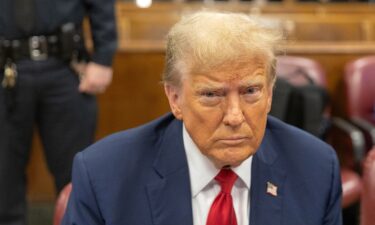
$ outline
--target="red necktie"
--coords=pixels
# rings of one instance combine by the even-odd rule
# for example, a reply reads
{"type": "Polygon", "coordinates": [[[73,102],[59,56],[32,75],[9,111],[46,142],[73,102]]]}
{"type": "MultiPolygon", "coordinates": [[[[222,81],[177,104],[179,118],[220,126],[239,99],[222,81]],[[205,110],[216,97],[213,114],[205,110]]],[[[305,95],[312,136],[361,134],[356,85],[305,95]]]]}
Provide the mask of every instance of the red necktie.
{"type": "Polygon", "coordinates": [[[222,169],[219,173],[215,178],[219,183],[221,187],[221,191],[215,199],[210,209],[207,219],[206,225],[237,225],[236,215],[233,206],[233,202],[232,198],[231,193],[232,188],[237,178],[237,176],[232,170],[228,169],[222,169]]]}

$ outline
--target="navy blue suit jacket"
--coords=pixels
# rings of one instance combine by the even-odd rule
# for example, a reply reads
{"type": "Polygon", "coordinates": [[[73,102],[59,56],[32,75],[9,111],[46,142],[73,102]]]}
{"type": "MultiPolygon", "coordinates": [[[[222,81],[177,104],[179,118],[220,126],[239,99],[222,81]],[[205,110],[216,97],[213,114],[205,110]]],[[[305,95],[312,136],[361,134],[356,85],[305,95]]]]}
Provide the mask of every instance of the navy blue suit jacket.
{"type": "MultiPolygon", "coordinates": [[[[101,224],[116,225],[192,225],[192,204],[188,166],[183,144],[182,133],[182,122],[175,119],[173,115],[169,114],[146,125],[109,136],[76,155],[73,168],[73,188],[66,213],[63,221],[63,225],[97,225],[101,224]]],[[[341,225],[341,185],[339,167],[335,153],[332,148],[323,142],[304,132],[288,125],[274,118],[269,117],[264,138],[253,159],[252,167],[250,197],[250,225],[341,225]],[[268,181],[278,187],[277,197],[266,193],[268,181]]]]}

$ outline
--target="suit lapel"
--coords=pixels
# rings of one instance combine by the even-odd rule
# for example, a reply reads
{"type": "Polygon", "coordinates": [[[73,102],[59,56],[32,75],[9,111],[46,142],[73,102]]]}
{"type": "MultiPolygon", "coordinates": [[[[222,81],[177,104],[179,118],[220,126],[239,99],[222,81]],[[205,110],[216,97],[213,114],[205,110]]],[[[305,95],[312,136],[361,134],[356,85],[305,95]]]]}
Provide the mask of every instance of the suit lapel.
{"type": "Polygon", "coordinates": [[[278,155],[275,149],[276,147],[272,141],[271,136],[267,131],[262,143],[257,152],[254,156],[252,166],[252,174],[250,196],[250,202],[251,206],[250,215],[250,224],[275,225],[281,224],[281,220],[284,188],[284,183],[286,179],[286,174],[284,168],[278,160],[278,155]],[[267,189],[272,192],[267,186],[267,182],[277,187],[277,194],[275,197],[273,194],[267,193],[267,189]]]}
{"type": "Polygon", "coordinates": [[[161,140],[159,146],[159,154],[154,164],[154,169],[159,176],[148,184],[146,188],[152,215],[154,225],[173,225],[177,224],[186,225],[193,225],[192,218],[191,193],[188,166],[183,144],[182,133],[182,123],[176,120],[172,122],[161,136],[161,140]]]}

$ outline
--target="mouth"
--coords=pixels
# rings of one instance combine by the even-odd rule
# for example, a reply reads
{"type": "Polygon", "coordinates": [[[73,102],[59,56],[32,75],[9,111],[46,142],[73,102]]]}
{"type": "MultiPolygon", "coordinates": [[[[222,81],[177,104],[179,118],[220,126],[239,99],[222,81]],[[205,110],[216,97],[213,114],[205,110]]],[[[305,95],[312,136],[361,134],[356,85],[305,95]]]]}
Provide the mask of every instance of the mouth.
{"type": "Polygon", "coordinates": [[[220,143],[230,146],[234,146],[242,144],[248,141],[250,139],[247,137],[229,137],[225,138],[222,138],[218,140],[220,143]]]}

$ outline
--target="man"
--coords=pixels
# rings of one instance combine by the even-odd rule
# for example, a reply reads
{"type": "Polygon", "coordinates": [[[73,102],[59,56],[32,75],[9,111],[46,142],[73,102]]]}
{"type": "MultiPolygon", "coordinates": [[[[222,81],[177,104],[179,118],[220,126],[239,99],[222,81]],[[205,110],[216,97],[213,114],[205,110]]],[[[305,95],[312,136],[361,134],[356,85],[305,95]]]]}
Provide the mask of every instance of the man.
{"type": "Polygon", "coordinates": [[[73,156],[80,150],[92,143],[96,124],[96,107],[95,94],[103,93],[112,80],[111,62],[116,48],[116,30],[114,12],[114,0],[0,0],[0,183],[0,225],[20,225],[25,224],[26,203],[25,198],[26,187],[25,171],[28,161],[34,122],[37,125],[42,141],[49,169],[54,177],[55,185],[58,192],[71,180],[71,171],[73,156]],[[81,24],[86,12],[90,21],[94,46],[92,58],[87,64],[80,63],[83,59],[87,60],[83,43],[81,24]]]}
{"type": "Polygon", "coordinates": [[[305,224],[318,225],[341,225],[341,185],[337,158],[332,148],[312,136],[267,115],[270,110],[275,76],[274,72],[275,58],[274,51],[280,37],[279,32],[259,21],[243,15],[212,12],[199,12],[181,20],[172,28],[167,37],[166,66],[164,77],[164,88],[169,101],[172,113],[143,126],[113,135],[95,144],[76,156],[73,167],[73,187],[63,224],[120,225],[150,224],[157,225],[235,225],[259,224],[266,225],[298,225],[305,224]]]}

